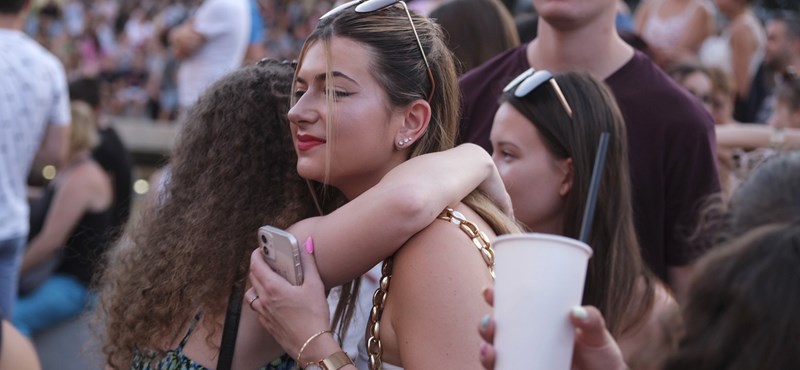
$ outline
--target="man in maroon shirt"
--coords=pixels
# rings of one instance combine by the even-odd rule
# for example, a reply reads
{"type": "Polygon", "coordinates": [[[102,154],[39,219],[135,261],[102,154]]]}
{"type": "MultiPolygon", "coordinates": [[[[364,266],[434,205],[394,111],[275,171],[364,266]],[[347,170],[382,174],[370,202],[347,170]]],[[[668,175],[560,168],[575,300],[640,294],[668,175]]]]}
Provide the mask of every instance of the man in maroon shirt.
{"type": "Polygon", "coordinates": [[[715,141],[712,119],[697,100],[688,95],[643,54],[635,50],[620,38],[615,27],[616,0],[533,0],[540,17],[537,39],[500,55],[461,77],[460,85],[463,98],[460,141],[477,143],[491,152],[489,135],[501,90],[512,78],[530,67],[558,72],[569,71],[585,71],[604,79],[614,93],[626,122],[628,137],[635,220],[644,259],[657,276],[669,283],[678,296],[682,295],[691,271],[691,263],[701,252],[687,236],[696,227],[698,210],[707,196],[719,191],[714,149],[715,141]]]}

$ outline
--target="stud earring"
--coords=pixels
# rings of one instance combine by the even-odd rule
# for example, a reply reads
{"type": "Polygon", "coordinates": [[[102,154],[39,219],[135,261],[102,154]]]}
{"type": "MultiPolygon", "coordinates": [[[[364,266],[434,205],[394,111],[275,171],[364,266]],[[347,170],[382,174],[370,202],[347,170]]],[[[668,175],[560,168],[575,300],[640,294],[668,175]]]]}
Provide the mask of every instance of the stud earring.
{"type": "Polygon", "coordinates": [[[407,144],[413,140],[409,137],[407,137],[399,141],[398,142],[398,146],[402,147],[403,146],[406,144],[407,144]]]}

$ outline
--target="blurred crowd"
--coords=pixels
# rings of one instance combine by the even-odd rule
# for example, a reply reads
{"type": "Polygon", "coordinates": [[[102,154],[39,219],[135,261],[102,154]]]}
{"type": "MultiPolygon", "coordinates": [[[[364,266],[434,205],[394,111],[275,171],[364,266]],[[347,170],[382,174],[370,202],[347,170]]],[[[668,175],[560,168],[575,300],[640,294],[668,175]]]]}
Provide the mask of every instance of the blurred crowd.
{"type": "MultiPolygon", "coordinates": [[[[176,120],[178,111],[176,78],[178,64],[168,38],[169,32],[192,16],[202,2],[198,0],[141,1],[121,0],[40,0],[35,2],[24,27],[25,31],[57,56],[63,62],[70,80],[80,77],[100,77],[103,82],[104,109],[107,114],[165,120],[176,120]]],[[[766,122],[771,108],[763,103],[774,84],[770,70],[785,69],[791,48],[786,43],[798,27],[771,26],[771,20],[784,18],[775,10],[796,8],[797,4],[787,0],[740,2],[746,6],[726,6],[739,2],[721,0],[718,5],[708,0],[644,0],[639,2],[620,0],[617,28],[635,41],[666,69],[689,63],[719,71],[713,96],[705,101],[717,111],[714,118],[744,122],[766,122]],[[742,45],[747,38],[746,46],[732,50],[724,44],[732,39],[731,45],[742,45]],[[732,110],[727,118],[723,112],[728,107],[732,110]]],[[[516,35],[510,36],[508,19],[498,24],[481,6],[481,2],[426,0],[410,1],[412,8],[438,19],[451,33],[451,43],[471,40],[469,45],[454,48],[466,70],[521,41],[525,42],[535,37],[536,14],[529,1],[502,1],[506,8],[501,15],[512,16],[516,35]],[[495,37],[493,28],[506,29],[505,34],[495,37]],[[474,37],[479,32],[490,36],[474,37]],[[466,36],[470,26],[474,34],[466,36]]],[[[252,63],[264,57],[279,59],[295,59],[304,40],[320,16],[331,7],[331,1],[252,0],[254,16],[252,41],[258,44],[256,51],[246,56],[245,63],[252,63]]]]}
{"type": "MultiPolygon", "coordinates": [[[[59,171],[41,193],[29,195],[25,214],[30,220],[23,237],[16,234],[14,240],[29,250],[18,268],[22,274],[20,302],[35,308],[59,306],[62,312],[50,322],[38,322],[46,314],[24,307],[20,311],[29,315],[14,322],[22,333],[31,336],[81,312],[94,297],[89,287],[98,260],[125,228],[131,211],[132,159],[110,122],[116,117],[133,117],[148,122],[208,121],[220,109],[195,104],[208,87],[242,65],[263,64],[281,70],[300,58],[304,42],[336,0],[32,0],[21,30],[55,56],[65,69],[64,86],[53,77],[53,91],[69,90],[58,97],[60,114],[49,114],[43,133],[24,138],[46,148],[51,127],[63,136],[70,119],[74,136],[85,132],[87,138],[72,139],[59,161],[43,162],[31,152],[25,159],[9,158],[41,173],[41,164],[55,163],[59,171]],[[65,304],[54,305],[30,292],[42,290],[41,297],[51,297],[68,283],[82,294],[68,312],[65,304]],[[48,252],[79,249],[79,262],[48,252]],[[92,228],[100,236],[88,240],[76,227],[92,228]],[[50,280],[56,265],[58,274],[73,275],[68,282],[50,280]],[[47,263],[51,256],[55,261],[38,276],[36,267],[47,263]],[[70,209],[69,217],[51,216],[54,210],[70,209]],[[16,323],[30,321],[29,328],[16,323]]],[[[660,227],[670,223],[665,235],[637,230],[644,251],[684,231],[676,226],[698,226],[696,232],[717,235],[701,228],[704,220],[683,216],[700,208],[699,200],[720,201],[721,209],[764,161],[784,150],[800,150],[800,4],[794,0],[617,0],[616,21],[619,43],[636,49],[624,64],[648,66],[627,79],[615,74],[626,67],[611,69],[603,76],[615,97],[605,96],[630,135],[617,161],[627,170],[629,152],[636,216],[660,227]],[[682,207],[687,213],[665,221],[663,215],[682,207]],[[648,215],[639,204],[665,209],[655,216],[648,215]],[[644,145],[634,139],[653,139],[660,147],[644,145]]],[[[536,65],[527,52],[542,45],[530,40],[547,38],[544,25],[552,26],[543,11],[541,20],[529,0],[412,0],[407,6],[437,22],[444,31],[446,45],[455,55],[463,113],[458,140],[491,147],[489,136],[497,106],[497,82],[536,65]],[[489,123],[481,126],[481,114],[489,123]],[[502,69],[507,75],[491,74],[502,69]]],[[[681,263],[654,261],[643,253],[644,261],[681,301],[691,270],[679,270],[698,256],[681,254],[681,263]]],[[[196,136],[198,150],[182,149],[187,161],[200,151],[242,157],[209,131],[210,141],[225,147],[216,152],[196,136]]],[[[235,103],[255,98],[231,86],[223,93],[210,88],[206,105],[217,100],[235,103]]],[[[151,178],[152,189],[165,189],[174,179],[170,168],[151,178]]],[[[2,94],[25,115],[38,100],[2,94]]],[[[574,124],[572,109],[562,95],[555,111],[574,124]]],[[[244,115],[247,108],[224,104],[230,117],[244,115]]],[[[579,69],[586,65],[559,65],[555,62],[547,67],[553,71],[579,69]]],[[[694,239],[687,237],[686,248],[715,241],[694,239]]],[[[163,205],[163,198],[149,199],[145,208],[163,205]]],[[[608,0],[608,21],[612,21],[614,0],[608,0]]],[[[197,165],[198,177],[207,176],[207,166],[197,165]]],[[[439,88],[428,65],[432,92],[439,88]]],[[[602,70],[607,64],[593,61],[587,65],[602,70]]],[[[551,75],[555,96],[563,94],[551,75]]],[[[213,180],[229,180],[227,171],[213,180]]],[[[33,90],[13,85],[13,92],[33,90]]],[[[516,82],[515,91],[531,77],[516,82]]],[[[559,39],[575,49],[583,46],[559,39]]],[[[506,158],[496,150],[495,162],[506,158]]],[[[250,130],[256,126],[237,121],[250,130]]],[[[276,116],[286,120],[285,110],[276,116]]],[[[800,163],[795,153],[791,163],[800,163]]],[[[290,74],[283,73],[288,86],[290,74]]],[[[409,142],[400,140],[398,149],[409,142]]]]}
{"type": "MultiPolygon", "coordinates": [[[[118,116],[145,117],[153,119],[172,120],[176,118],[177,110],[176,84],[177,62],[168,38],[169,32],[192,16],[203,1],[197,0],[140,1],[124,0],[45,0],[35,2],[24,27],[25,31],[59,58],[66,68],[68,79],[73,80],[82,77],[100,77],[103,82],[104,105],[107,114],[118,116]]],[[[330,1],[253,0],[262,33],[257,41],[263,46],[260,53],[245,62],[253,62],[263,57],[282,59],[295,58],[306,36],[320,15],[330,7],[330,1]]]]}

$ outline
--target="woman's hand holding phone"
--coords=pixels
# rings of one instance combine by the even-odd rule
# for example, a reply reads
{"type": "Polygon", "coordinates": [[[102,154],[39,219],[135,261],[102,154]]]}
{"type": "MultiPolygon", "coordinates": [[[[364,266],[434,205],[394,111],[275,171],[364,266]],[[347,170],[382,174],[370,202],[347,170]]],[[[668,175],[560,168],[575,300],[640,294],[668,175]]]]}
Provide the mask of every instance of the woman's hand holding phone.
{"type": "Polygon", "coordinates": [[[295,357],[306,340],[314,334],[326,329],[330,329],[330,313],[324,286],[317,270],[313,255],[313,242],[309,236],[304,248],[299,252],[304,273],[304,282],[300,285],[294,286],[272,269],[265,261],[260,248],[254,251],[251,256],[249,279],[253,287],[245,293],[245,301],[253,300],[251,306],[258,314],[261,325],[273,336],[289,355],[295,357]]]}

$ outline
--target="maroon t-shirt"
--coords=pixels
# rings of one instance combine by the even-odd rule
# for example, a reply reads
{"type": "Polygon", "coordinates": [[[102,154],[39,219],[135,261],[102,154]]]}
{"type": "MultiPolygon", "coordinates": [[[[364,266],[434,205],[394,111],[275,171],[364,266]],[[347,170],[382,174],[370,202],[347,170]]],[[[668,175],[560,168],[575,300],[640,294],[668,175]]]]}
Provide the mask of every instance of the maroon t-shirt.
{"type": "MultiPolygon", "coordinates": [[[[627,128],[635,223],[644,259],[656,275],[666,280],[668,266],[681,266],[688,263],[701,252],[686,238],[696,225],[696,216],[702,201],[720,189],[715,160],[715,140],[713,120],[698,102],[676,84],[645,55],[637,51],[632,59],[605,80],[615,96],[624,117],[627,128]]],[[[494,115],[499,106],[498,101],[502,88],[517,75],[529,68],[525,44],[504,53],[463,75],[460,80],[462,99],[462,113],[459,141],[476,143],[491,152],[489,137],[494,115]]]]}

